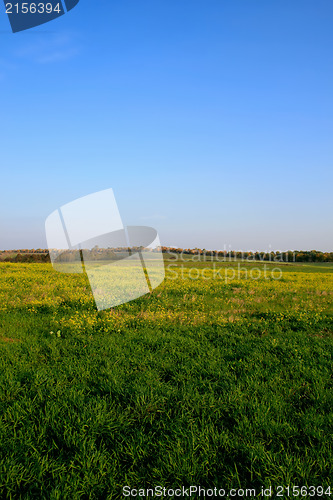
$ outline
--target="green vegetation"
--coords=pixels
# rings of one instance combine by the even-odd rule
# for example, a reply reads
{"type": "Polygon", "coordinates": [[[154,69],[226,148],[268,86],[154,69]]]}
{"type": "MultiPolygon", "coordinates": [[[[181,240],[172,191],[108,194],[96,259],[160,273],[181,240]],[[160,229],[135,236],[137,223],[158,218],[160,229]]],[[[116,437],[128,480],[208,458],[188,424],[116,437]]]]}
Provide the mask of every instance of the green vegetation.
{"type": "Polygon", "coordinates": [[[333,265],[327,264],[298,264],[170,261],[166,261],[167,280],[151,294],[111,310],[96,312],[86,276],[55,273],[50,264],[0,263],[0,499],[121,499],[124,485],[132,487],[198,485],[209,487],[240,488],[285,485],[329,485],[333,462],[332,439],[333,409],[332,346],[333,265]],[[271,270],[278,265],[282,270],[281,278],[271,270]]]}
{"type": "MultiPolygon", "coordinates": [[[[165,247],[160,247],[153,251],[161,251],[169,258],[181,257],[184,258],[198,258],[204,261],[214,259],[220,261],[243,260],[269,262],[288,262],[333,263],[333,252],[323,252],[315,250],[307,251],[298,251],[300,250],[281,252],[277,251],[265,252],[258,252],[224,251],[200,249],[189,249],[165,247]]],[[[48,249],[24,249],[22,250],[14,250],[0,251],[0,262],[50,262],[49,253],[48,249]]],[[[101,248],[95,245],[94,249],[86,250],[86,256],[91,260],[117,260],[121,258],[119,254],[124,252],[125,248],[121,247],[113,248],[101,248]]],[[[75,250],[67,250],[63,251],[57,250],[59,262],[67,262],[80,261],[81,257],[79,251],[75,250]]],[[[125,251],[137,251],[144,247],[130,247],[125,251]]]]}

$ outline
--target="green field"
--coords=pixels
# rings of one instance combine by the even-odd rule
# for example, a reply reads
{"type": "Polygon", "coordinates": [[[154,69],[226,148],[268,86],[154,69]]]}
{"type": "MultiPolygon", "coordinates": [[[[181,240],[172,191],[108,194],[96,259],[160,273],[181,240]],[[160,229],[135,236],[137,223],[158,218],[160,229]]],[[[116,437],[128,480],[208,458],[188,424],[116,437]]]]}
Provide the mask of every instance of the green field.
{"type": "Polygon", "coordinates": [[[333,380],[332,371],[333,323],[333,264],[317,264],[170,261],[166,262],[167,278],[153,293],[111,310],[97,312],[85,275],[58,274],[49,264],[0,264],[0,499],[121,499],[124,485],[133,487],[198,485],[202,487],[237,488],[255,488],[259,499],[262,486],[329,486],[332,478],[333,380]],[[271,274],[274,267],[282,268],[281,278],[271,274]]]}

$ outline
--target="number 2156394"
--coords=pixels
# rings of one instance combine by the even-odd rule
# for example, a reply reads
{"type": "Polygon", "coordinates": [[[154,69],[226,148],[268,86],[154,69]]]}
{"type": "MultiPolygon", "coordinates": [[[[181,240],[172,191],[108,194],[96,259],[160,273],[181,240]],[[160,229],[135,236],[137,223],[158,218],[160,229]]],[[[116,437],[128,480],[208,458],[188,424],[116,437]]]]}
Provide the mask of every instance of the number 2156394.
{"type": "Polygon", "coordinates": [[[6,3],[6,14],[43,14],[45,13],[50,14],[54,12],[60,14],[62,10],[60,3],[53,6],[51,3],[42,3],[44,2],[36,3],[30,3],[26,2],[21,4],[17,3],[6,3]]]}

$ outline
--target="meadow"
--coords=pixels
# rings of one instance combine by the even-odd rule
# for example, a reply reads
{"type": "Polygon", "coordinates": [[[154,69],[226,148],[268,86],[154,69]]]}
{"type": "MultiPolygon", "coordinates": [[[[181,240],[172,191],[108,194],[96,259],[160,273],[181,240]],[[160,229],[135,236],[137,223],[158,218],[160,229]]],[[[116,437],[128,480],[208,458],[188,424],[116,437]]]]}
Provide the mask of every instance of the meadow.
{"type": "MultiPolygon", "coordinates": [[[[59,274],[49,264],[0,263],[0,499],[121,499],[123,486],[147,488],[158,485],[173,487],[195,485],[224,488],[254,488],[259,499],[261,487],[296,486],[332,487],[333,376],[332,372],[333,322],[333,263],[281,263],[197,262],[166,259],[166,280],[150,294],[110,310],[97,312],[86,275],[59,274]],[[281,274],[271,272],[277,266],[283,270],[281,274]]],[[[305,493],[302,498],[330,498],[316,494],[305,493]]]]}

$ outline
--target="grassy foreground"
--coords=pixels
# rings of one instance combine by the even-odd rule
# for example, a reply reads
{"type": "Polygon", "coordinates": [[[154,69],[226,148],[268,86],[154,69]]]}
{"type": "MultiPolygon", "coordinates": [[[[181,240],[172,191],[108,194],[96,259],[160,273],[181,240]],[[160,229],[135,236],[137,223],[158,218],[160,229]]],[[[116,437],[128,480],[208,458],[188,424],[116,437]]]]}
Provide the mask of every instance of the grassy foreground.
{"type": "Polygon", "coordinates": [[[121,499],[124,485],[132,487],[198,485],[203,487],[238,488],[255,488],[258,499],[262,486],[329,486],[332,475],[333,382],[332,371],[333,321],[333,266],[328,264],[314,265],[281,265],[283,272],[281,279],[274,279],[269,271],[255,280],[246,273],[259,265],[228,263],[202,263],[168,261],[166,281],[151,294],[108,311],[96,312],[86,276],[57,274],[49,264],[0,264],[0,499],[121,499]]]}

